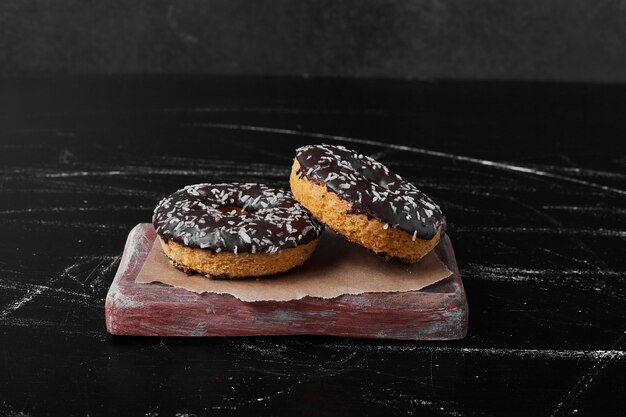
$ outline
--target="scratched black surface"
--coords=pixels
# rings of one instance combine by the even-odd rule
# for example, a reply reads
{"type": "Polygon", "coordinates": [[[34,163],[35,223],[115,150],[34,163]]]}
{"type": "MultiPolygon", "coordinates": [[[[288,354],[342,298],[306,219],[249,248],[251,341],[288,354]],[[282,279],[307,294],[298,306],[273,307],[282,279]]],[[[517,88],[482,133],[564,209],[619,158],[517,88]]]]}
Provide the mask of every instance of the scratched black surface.
{"type": "Polygon", "coordinates": [[[0,377],[0,415],[259,415],[377,415],[410,414],[452,416],[529,415],[619,415],[626,392],[626,157],[625,86],[596,85],[271,79],[99,77],[65,78],[6,78],[0,81],[0,377]],[[357,340],[326,337],[278,337],[191,339],[111,337],[104,330],[104,298],[116,270],[127,233],[137,222],[147,222],[158,199],[184,185],[204,181],[259,181],[285,187],[295,147],[320,142],[345,144],[374,156],[419,186],[440,203],[447,216],[470,306],[469,334],[463,341],[436,343],[357,340]]]}

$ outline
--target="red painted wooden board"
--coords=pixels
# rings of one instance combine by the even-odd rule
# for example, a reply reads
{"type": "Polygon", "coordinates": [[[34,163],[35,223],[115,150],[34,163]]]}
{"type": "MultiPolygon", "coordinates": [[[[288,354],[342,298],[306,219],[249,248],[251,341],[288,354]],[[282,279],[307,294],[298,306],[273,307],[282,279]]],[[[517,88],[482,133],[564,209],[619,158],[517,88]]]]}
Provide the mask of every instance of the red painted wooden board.
{"type": "Polygon", "coordinates": [[[330,335],[350,337],[416,340],[450,340],[463,338],[467,332],[468,306],[450,240],[446,235],[436,248],[437,253],[453,275],[419,291],[392,293],[368,293],[357,295],[345,295],[331,299],[307,297],[291,301],[276,301],[244,302],[230,295],[198,294],[185,290],[157,284],[138,284],[134,282],[153,244],[156,234],[151,224],[139,224],[130,232],[118,270],[107,295],[105,308],[107,331],[116,335],[155,336],[240,336],[263,335],[330,335]]]}

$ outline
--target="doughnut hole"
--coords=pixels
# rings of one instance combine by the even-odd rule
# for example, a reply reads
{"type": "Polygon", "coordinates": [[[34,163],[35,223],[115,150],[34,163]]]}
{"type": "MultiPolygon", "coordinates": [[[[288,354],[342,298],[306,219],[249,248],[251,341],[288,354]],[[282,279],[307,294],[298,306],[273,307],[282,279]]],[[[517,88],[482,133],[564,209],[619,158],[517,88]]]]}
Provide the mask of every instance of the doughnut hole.
{"type": "Polygon", "coordinates": [[[235,212],[234,214],[237,215],[244,215],[253,213],[257,210],[244,210],[242,207],[233,205],[229,205],[225,206],[219,207],[216,209],[223,213],[227,213],[229,214],[235,212]]]}

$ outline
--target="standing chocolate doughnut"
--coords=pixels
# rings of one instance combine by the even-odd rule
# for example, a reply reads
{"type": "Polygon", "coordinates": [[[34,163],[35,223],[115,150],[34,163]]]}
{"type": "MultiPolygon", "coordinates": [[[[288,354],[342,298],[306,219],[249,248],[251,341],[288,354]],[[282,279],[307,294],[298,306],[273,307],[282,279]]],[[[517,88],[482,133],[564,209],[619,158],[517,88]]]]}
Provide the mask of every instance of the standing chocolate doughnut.
{"type": "Polygon", "coordinates": [[[445,231],[446,221],[438,205],[413,185],[390,171],[382,164],[369,157],[341,146],[323,145],[310,145],[297,149],[290,177],[291,190],[296,199],[326,225],[349,239],[377,253],[407,261],[416,262],[433,249],[445,231]]]}
{"type": "Polygon", "coordinates": [[[257,184],[204,184],[188,185],[160,201],[154,211],[153,223],[165,253],[175,265],[186,272],[196,272],[212,277],[223,277],[230,278],[268,275],[286,271],[302,264],[312,255],[324,227],[312,217],[310,213],[294,200],[290,192],[257,184]]]}

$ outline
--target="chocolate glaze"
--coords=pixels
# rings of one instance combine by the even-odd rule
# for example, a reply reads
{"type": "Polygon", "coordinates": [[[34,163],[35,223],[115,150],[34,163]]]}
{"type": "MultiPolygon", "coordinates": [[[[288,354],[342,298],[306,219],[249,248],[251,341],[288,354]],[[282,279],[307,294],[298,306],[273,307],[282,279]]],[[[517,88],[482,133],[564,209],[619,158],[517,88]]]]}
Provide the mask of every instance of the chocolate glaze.
{"type": "Polygon", "coordinates": [[[224,251],[239,253],[243,252],[254,253],[260,252],[273,253],[307,243],[319,237],[323,230],[323,225],[316,221],[309,212],[294,200],[290,192],[257,184],[209,184],[205,183],[188,186],[161,200],[155,209],[153,217],[153,224],[159,236],[165,241],[171,240],[189,247],[207,249],[217,253],[224,251]],[[220,208],[237,206],[246,212],[235,211],[221,212],[220,208]]]}
{"type": "Polygon", "coordinates": [[[389,226],[411,233],[413,238],[432,239],[440,227],[445,231],[446,221],[438,205],[411,183],[406,181],[382,164],[369,157],[341,146],[325,145],[309,145],[297,149],[296,158],[300,165],[297,175],[317,184],[325,184],[327,189],[352,205],[349,213],[366,215],[384,222],[389,226]]]}

